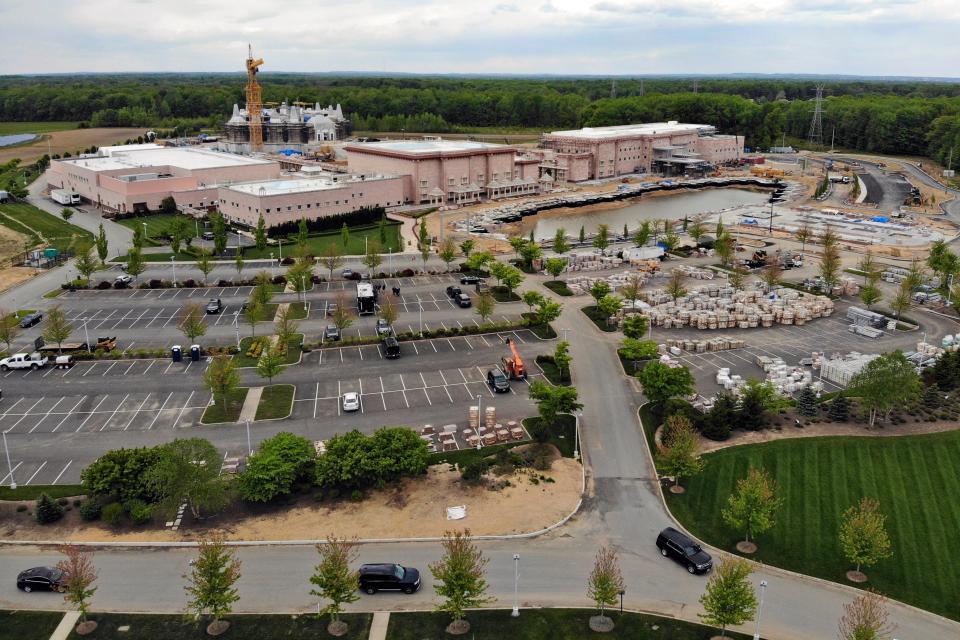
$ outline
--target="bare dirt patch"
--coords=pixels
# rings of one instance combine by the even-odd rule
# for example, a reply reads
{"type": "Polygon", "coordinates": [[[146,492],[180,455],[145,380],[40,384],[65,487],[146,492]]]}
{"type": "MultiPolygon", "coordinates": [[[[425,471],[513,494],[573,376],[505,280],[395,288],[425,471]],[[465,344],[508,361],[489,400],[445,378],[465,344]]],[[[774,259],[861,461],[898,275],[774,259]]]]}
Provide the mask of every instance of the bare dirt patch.
{"type": "Polygon", "coordinates": [[[459,473],[444,465],[432,466],[425,477],[405,480],[399,487],[373,492],[361,503],[347,500],[318,502],[310,496],[302,496],[289,505],[262,507],[244,505],[203,523],[185,522],[179,532],[170,532],[157,522],[135,529],[113,530],[101,523],[82,523],[77,508],[67,512],[62,520],[52,525],[38,525],[31,514],[33,503],[4,502],[0,507],[0,539],[76,541],[144,541],[157,542],[194,540],[217,530],[228,540],[311,540],[333,535],[351,538],[361,531],[364,538],[440,537],[447,530],[469,527],[474,535],[501,535],[536,531],[559,521],[573,510],[580,496],[582,466],[574,460],[563,458],[554,461],[552,469],[535,474],[554,480],[531,482],[533,471],[519,471],[508,477],[512,485],[496,491],[480,486],[469,486],[460,481],[459,473]],[[446,520],[446,506],[466,505],[466,519],[452,521],[446,520]],[[30,511],[16,512],[16,506],[27,503],[30,511]]]}
{"type": "Polygon", "coordinates": [[[76,129],[46,133],[34,143],[4,150],[0,150],[0,164],[5,163],[14,158],[21,158],[24,163],[32,162],[47,153],[63,155],[64,152],[74,153],[94,145],[99,146],[106,146],[142,135],[146,132],[149,128],[90,128],[86,129],[76,129]]]}
{"type": "Polygon", "coordinates": [[[30,238],[5,226],[0,225],[0,266],[10,266],[12,258],[23,252],[23,248],[30,238]]]}

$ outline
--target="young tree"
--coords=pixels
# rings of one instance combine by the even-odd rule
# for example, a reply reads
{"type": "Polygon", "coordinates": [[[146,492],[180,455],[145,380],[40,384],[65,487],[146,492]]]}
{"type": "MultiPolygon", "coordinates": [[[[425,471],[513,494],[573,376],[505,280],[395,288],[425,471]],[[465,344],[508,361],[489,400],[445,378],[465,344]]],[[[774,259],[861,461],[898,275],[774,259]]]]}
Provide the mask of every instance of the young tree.
{"type": "Polygon", "coordinates": [[[633,305],[640,296],[643,284],[643,280],[638,273],[629,275],[625,284],[620,288],[620,292],[623,296],[625,300],[629,300],[633,305]]]}
{"type": "Polygon", "coordinates": [[[251,299],[246,305],[243,313],[245,321],[250,325],[251,331],[251,337],[255,337],[256,333],[256,323],[263,320],[264,308],[257,300],[251,299]]]}
{"type": "Polygon", "coordinates": [[[384,295],[382,302],[380,303],[378,316],[390,325],[392,326],[396,321],[398,319],[399,313],[398,305],[396,304],[394,296],[390,295],[384,295]]]}
{"type": "Polygon", "coordinates": [[[264,251],[267,246],[267,235],[265,221],[263,215],[260,213],[257,223],[254,234],[255,245],[258,251],[264,251]]]}
{"type": "Polygon", "coordinates": [[[857,374],[851,379],[848,387],[852,395],[860,398],[860,404],[869,411],[869,427],[873,427],[879,414],[883,414],[885,420],[889,418],[889,413],[896,407],[908,407],[917,402],[920,398],[922,384],[914,366],[899,350],[890,353],[883,354],[871,361],[857,374]]]}
{"type": "Polygon", "coordinates": [[[740,291],[744,290],[748,273],[743,267],[735,266],[728,276],[728,281],[731,287],[736,291],[740,291]]]}
{"type": "Polygon", "coordinates": [[[803,221],[801,225],[794,234],[795,239],[802,242],[801,254],[805,252],[805,244],[813,239],[814,236],[813,231],[808,221],[803,221]]]}
{"type": "Polygon", "coordinates": [[[528,244],[528,240],[521,236],[513,236],[509,238],[509,243],[514,251],[518,260],[521,254],[521,250],[524,246],[528,244]]]}
{"type": "Polygon", "coordinates": [[[679,236],[673,229],[668,227],[665,231],[662,241],[665,251],[672,252],[679,245],[679,236]]]}
{"type": "Polygon", "coordinates": [[[378,232],[379,240],[382,246],[386,246],[388,241],[387,234],[387,218],[385,212],[380,218],[378,225],[378,232]]]}
{"type": "Polygon", "coordinates": [[[693,219],[687,226],[686,231],[695,244],[699,245],[701,239],[707,233],[702,215],[696,215],[693,219]]]}
{"type": "Polygon", "coordinates": [[[325,247],[322,255],[319,260],[321,265],[329,271],[329,279],[332,280],[334,271],[342,265],[344,261],[343,253],[341,249],[336,243],[330,242],[325,247]]]}
{"type": "Polygon", "coordinates": [[[298,229],[296,242],[298,247],[302,249],[306,249],[308,240],[309,230],[305,217],[301,217],[298,223],[298,229]]]}
{"type": "Polygon", "coordinates": [[[756,593],[749,579],[752,570],[750,564],[744,559],[730,559],[721,561],[708,581],[705,593],[699,598],[706,614],[697,614],[704,623],[721,628],[721,638],[725,638],[726,626],[743,624],[754,619],[757,607],[756,593]]]}
{"type": "Polygon", "coordinates": [[[344,222],[341,228],[341,241],[342,249],[346,252],[349,246],[350,234],[349,229],[346,223],[344,222]]]}
{"type": "Polygon", "coordinates": [[[661,405],[671,398],[687,396],[693,392],[694,386],[694,378],[686,367],[671,368],[660,362],[651,362],[634,376],[640,381],[645,396],[652,404],[661,405]]]}
{"type": "Polygon", "coordinates": [[[894,631],[894,626],[889,623],[889,614],[885,606],[887,600],[874,591],[867,591],[844,606],[844,614],[838,623],[838,635],[840,640],[890,640],[891,635],[894,631]]]}
{"type": "Polygon", "coordinates": [[[235,257],[235,267],[237,274],[238,279],[239,279],[244,268],[245,264],[243,257],[242,251],[238,250],[235,257]]]}
{"type": "Polygon", "coordinates": [[[532,269],[534,261],[542,259],[543,251],[539,244],[531,241],[526,243],[520,250],[520,255],[522,263],[528,270],[532,269]]]}
{"type": "Polygon", "coordinates": [[[99,261],[94,253],[94,249],[90,248],[87,252],[83,252],[78,255],[75,261],[75,266],[78,272],[82,275],[84,279],[89,280],[90,276],[96,271],[99,266],[99,261]]]}
{"type": "Polygon", "coordinates": [[[226,223],[222,215],[216,211],[208,215],[210,220],[214,237],[214,253],[221,256],[225,251],[227,245],[228,235],[226,223]]]}
{"type": "Polygon", "coordinates": [[[96,250],[101,264],[103,264],[108,254],[108,242],[102,222],[99,226],[98,234],[95,241],[96,250]]]}
{"type": "Polygon", "coordinates": [[[220,355],[214,357],[212,362],[203,375],[205,387],[210,391],[214,399],[221,403],[223,412],[227,411],[230,395],[239,387],[240,377],[236,363],[228,356],[220,355]]]}
{"type": "Polygon", "coordinates": [[[666,435],[663,441],[664,449],[660,455],[660,463],[666,475],[674,477],[674,484],[670,492],[677,493],[682,493],[684,488],[680,487],[680,478],[695,475],[703,469],[704,464],[698,453],[699,444],[695,430],[690,420],[680,414],[675,414],[668,417],[665,424],[666,435]]]}
{"type": "MultiPolygon", "coordinates": [[[[498,286],[501,284],[503,279],[512,267],[505,263],[491,259],[488,266],[490,273],[497,281],[498,286]]],[[[475,257],[479,256],[483,254],[476,254],[475,257]]]]}
{"type": "Polygon", "coordinates": [[[527,305],[530,313],[532,313],[534,307],[544,301],[544,296],[537,291],[531,290],[523,292],[521,296],[523,303],[527,305]]]}
{"type": "Polygon", "coordinates": [[[524,276],[520,270],[511,265],[507,265],[507,269],[503,275],[502,279],[502,283],[512,298],[515,290],[524,280],[524,276]]]}
{"type": "Polygon", "coordinates": [[[58,346],[58,351],[62,354],[62,342],[66,340],[71,335],[73,328],[60,305],[56,305],[47,312],[46,322],[43,327],[42,336],[47,343],[56,343],[58,346]]]}
{"type": "Polygon", "coordinates": [[[438,255],[442,262],[443,261],[446,266],[446,271],[449,272],[451,263],[456,259],[456,253],[457,249],[456,244],[452,238],[446,237],[440,244],[438,248],[438,255]]]}
{"type": "Polygon", "coordinates": [[[561,380],[570,380],[570,365],[572,361],[572,357],[569,352],[570,343],[566,341],[562,340],[557,343],[553,356],[554,363],[559,370],[561,380]]]}
{"type": "Polygon", "coordinates": [[[590,295],[598,302],[604,297],[610,293],[612,289],[609,283],[604,280],[598,280],[590,287],[589,291],[590,295]]]}
{"type": "Polygon", "coordinates": [[[648,318],[638,313],[632,313],[625,316],[622,325],[622,329],[625,336],[632,339],[640,339],[647,333],[648,327],[648,318]]]}
{"type": "MultiPolygon", "coordinates": [[[[751,537],[764,533],[774,525],[774,516],[783,501],[776,494],[776,483],[763,468],[751,467],[745,477],[737,481],[737,490],[728,499],[728,505],[722,511],[722,517],[729,526],[745,533],[745,546],[752,545],[751,537]]],[[[750,548],[755,549],[753,544],[750,548]]]]}
{"type": "Polygon", "coordinates": [[[610,324],[612,318],[623,308],[623,299],[618,296],[609,294],[601,298],[597,303],[597,307],[600,312],[606,318],[606,322],[610,324]]]}
{"type": "Polygon", "coordinates": [[[869,309],[875,304],[877,304],[882,298],[882,294],[879,288],[874,283],[870,282],[863,286],[860,291],[860,298],[864,305],[869,309]]]}
{"type": "Polygon", "coordinates": [[[783,271],[778,261],[774,260],[762,268],[760,276],[766,287],[766,291],[771,291],[779,286],[783,271]]]}
{"type": "Polygon", "coordinates": [[[199,271],[200,270],[203,275],[203,281],[205,287],[207,283],[207,277],[212,270],[214,266],[210,259],[209,253],[205,249],[200,249],[195,265],[199,271]]]}
{"type": "Polygon", "coordinates": [[[854,575],[849,577],[860,583],[867,578],[860,573],[861,566],[872,566],[881,560],[892,556],[890,539],[885,526],[886,517],[880,510],[879,501],[864,496],[858,504],[847,509],[843,515],[839,533],[840,546],[847,560],[855,566],[854,575]]]}
{"type": "Polygon", "coordinates": [[[127,256],[127,265],[126,272],[135,277],[137,284],[139,281],[139,275],[145,271],[146,267],[142,254],[141,249],[135,246],[136,247],[131,248],[127,256]]]}
{"type": "Polygon", "coordinates": [[[643,247],[648,243],[652,234],[652,228],[649,220],[644,220],[635,233],[633,239],[634,244],[638,247],[643,247]]]}
{"type": "Polygon", "coordinates": [[[687,290],[684,285],[686,274],[678,269],[674,269],[671,273],[665,288],[666,293],[675,301],[686,294],[687,290]]]}
{"type": "Polygon", "coordinates": [[[138,249],[142,249],[145,239],[144,230],[141,224],[134,227],[133,234],[132,243],[133,247],[138,249]]]}
{"type": "Polygon", "coordinates": [[[544,263],[544,270],[555,279],[558,278],[565,269],[567,263],[565,259],[559,258],[548,258],[544,263]]]}
{"type": "Polygon", "coordinates": [[[566,237],[566,233],[564,228],[561,227],[556,230],[553,245],[553,251],[559,255],[562,255],[570,250],[570,245],[566,237]]]}
{"type": "Polygon", "coordinates": [[[578,235],[578,240],[581,245],[585,242],[585,228],[582,224],[578,235]]]}
{"type": "Polygon", "coordinates": [[[208,613],[213,619],[206,629],[209,635],[218,635],[226,631],[230,624],[221,618],[232,611],[232,605],[239,600],[239,593],[235,586],[240,577],[240,560],[236,558],[234,549],[226,546],[222,537],[217,536],[200,540],[198,557],[193,567],[185,589],[189,598],[187,606],[198,619],[208,613]]]}
{"type": "Polygon", "coordinates": [[[268,383],[272,384],[272,378],[281,374],[284,370],[285,356],[280,350],[278,346],[273,346],[264,350],[257,362],[256,370],[260,377],[264,377],[268,379],[268,383]]]}
{"type": "Polygon", "coordinates": [[[587,594],[595,602],[599,615],[591,618],[589,623],[591,630],[599,632],[609,632],[615,627],[612,619],[605,615],[606,607],[615,605],[619,595],[623,592],[625,584],[620,568],[616,551],[610,547],[603,546],[598,550],[593,568],[588,579],[587,594]]]}
{"type": "Polygon", "coordinates": [[[534,317],[537,323],[542,325],[547,324],[559,318],[562,311],[562,304],[553,301],[545,298],[538,304],[534,317]]]}
{"type": "Polygon", "coordinates": [[[575,388],[567,387],[553,386],[538,380],[530,384],[528,396],[536,402],[540,419],[538,427],[541,432],[546,432],[552,427],[560,413],[572,413],[582,408],[582,404],[578,402],[578,394],[575,388]]]}
{"type": "Polygon", "coordinates": [[[178,328],[193,345],[196,338],[205,335],[207,328],[205,320],[205,312],[199,303],[187,303],[184,307],[178,327],[178,328]]]}
{"type": "Polygon", "coordinates": [[[593,246],[601,251],[605,251],[610,244],[609,233],[609,225],[605,224],[600,224],[597,228],[597,232],[593,242],[593,246]]]}
{"type": "Polygon", "coordinates": [[[477,298],[475,306],[476,313],[480,316],[483,323],[486,324],[492,316],[495,310],[496,302],[492,294],[484,290],[477,298]]]}
{"type": "Polygon", "coordinates": [[[379,243],[376,239],[368,240],[367,247],[363,260],[363,264],[367,267],[371,274],[375,273],[377,268],[382,264],[382,254],[380,253],[381,247],[379,243]]]}
{"type": "Polygon", "coordinates": [[[418,242],[421,253],[421,256],[425,267],[431,251],[430,240],[426,225],[425,219],[421,217],[418,233],[418,242]]]}
{"type": "Polygon", "coordinates": [[[820,275],[828,286],[832,286],[836,284],[839,278],[841,264],[840,260],[839,237],[831,226],[827,225],[821,235],[820,240],[823,248],[819,268],[820,275]]]}
{"type": "Polygon", "coordinates": [[[359,572],[351,570],[350,566],[359,556],[356,542],[330,535],[324,544],[317,544],[316,548],[320,556],[320,561],[309,581],[316,587],[309,594],[331,601],[318,615],[330,615],[328,631],[331,635],[339,636],[344,634],[348,628],[347,623],[340,620],[339,616],[343,609],[344,604],[355,602],[359,599],[359,572]]]}
{"type": "Polygon", "coordinates": [[[299,324],[293,317],[294,312],[292,311],[290,306],[282,306],[278,311],[274,326],[274,331],[278,338],[278,344],[286,344],[299,331],[299,324]]]}
{"type": "Polygon", "coordinates": [[[468,608],[475,608],[493,600],[486,595],[488,585],[485,579],[485,570],[488,560],[472,540],[469,529],[462,531],[446,532],[442,540],[443,554],[440,560],[429,565],[430,571],[439,584],[435,587],[437,594],[444,600],[436,609],[450,614],[452,621],[446,630],[458,634],[465,633],[469,628],[469,623],[465,619],[465,613],[468,608]]]}
{"type": "Polygon", "coordinates": [[[462,253],[465,258],[469,258],[472,252],[475,247],[475,241],[471,239],[467,239],[460,243],[459,247],[462,253]]]}
{"type": "Polygon", "coordinates": [[[0,340],[6,344],[6,349],[9,354],[12,343],[20,333],[19,323],[15,314],[11,314],[4,310],[0,309],[0,340]]]}
{"type": "Polygon", "coordinates": [[[331,317],[332,320],[335,326],[341,330],[345,329],[352,325],[353,321],[353,312],[347,307],[346,298],[342,293],[336,297],[336,308],[331,317]]]}
{"type": "Polygon", "coordinates": [[[910,309],[912,302],[912,290],[905,279],[901,284],[897,292],[894,297],[890,302],[890,308],[896,315],[898,322],[903,312],[910,309]]]}
{"type": "Polygon", "coordinates": [[[80,546],[66,544],[59,547],[58,551],[67,557],[57,563],[57,569],[62,572],[61,584],[64,592],[64,600],[77,608],[80,614],[80,624],[77,629],[85,635],[97,627],[95,622],[88,622],[87,617],[89,606],[89,601],[97,590],[93,585],[98,576],[92,562],[93,552],[83,550],[80,546]]]}
{"type": "Polygon", "coordinates": [[[503,264],[498,262],[497,262],[489,252],[479,252],[477,253],[472,253],[467,258],[465,262],[467,268],[474,272],[479,272],[487,265],[491,265],[490,268],[492,274],[492,268],[497,264],[503,264]]]}
{"type": "Polygon", "coordinates": [[[735,240],[729,233],[724,232],[717,235],[714,245],[714,250],[716,255],[720,260],[722,266],[726,267],[730,265],[733,257],[735,240]]]}

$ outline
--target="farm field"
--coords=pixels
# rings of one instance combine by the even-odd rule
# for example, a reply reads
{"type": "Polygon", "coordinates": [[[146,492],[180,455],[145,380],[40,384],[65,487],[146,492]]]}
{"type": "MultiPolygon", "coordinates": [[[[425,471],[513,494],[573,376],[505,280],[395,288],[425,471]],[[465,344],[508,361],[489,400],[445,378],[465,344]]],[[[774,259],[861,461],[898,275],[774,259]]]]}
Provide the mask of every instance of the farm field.
{"type": "MultiPolygon", "coordinates": [[[[42,138],[31,144],[13,147],[9,149],[0,149],[0,165],[14,158],[20,158],[25,163],[32,162],[47,153],[62,155],[66,152],[73,154],[92,145],[101,146],[111,145],[118,142],[122,143],[129,138],[135,138],[145,133],[148,128],[90,128],[86,129],[48,130],[42,138]]],[[[7,131],[4,133],[15,133],[38,132],[40,131],[7,131]]],[[[0,123],[0,126],[7,125],[23,125],[27,123],[0,123]]],[[[42,123],[48,125],[65,123],[42,123]]]]}

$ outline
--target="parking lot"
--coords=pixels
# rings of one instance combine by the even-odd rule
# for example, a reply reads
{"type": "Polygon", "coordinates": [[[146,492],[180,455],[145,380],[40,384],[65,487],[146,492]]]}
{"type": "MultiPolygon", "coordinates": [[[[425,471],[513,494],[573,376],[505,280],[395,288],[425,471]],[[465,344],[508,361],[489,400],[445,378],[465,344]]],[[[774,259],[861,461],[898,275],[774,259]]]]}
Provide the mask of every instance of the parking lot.
{"type": "Polygon", "coordinates": [[[196,303],[207,298],[248,297],[254,287],[248,286],[238,287],[213,287],[153,289],[118,289],[66,291],[58,296],[58,300],[99,300],[103,299],[112,300],[143,300],[147,299],[158,300],[163,299],[167,300],[197,298],[196,303]]]}

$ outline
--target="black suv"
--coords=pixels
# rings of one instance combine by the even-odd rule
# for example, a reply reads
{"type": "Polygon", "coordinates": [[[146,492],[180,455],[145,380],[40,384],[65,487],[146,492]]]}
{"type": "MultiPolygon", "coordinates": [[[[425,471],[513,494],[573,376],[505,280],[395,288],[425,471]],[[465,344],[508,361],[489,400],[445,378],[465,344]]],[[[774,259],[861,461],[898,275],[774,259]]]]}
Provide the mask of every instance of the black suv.
{"type": "Polygon", "coordinates": [[[683,533],[671,527],[661,530],[656,542],[662,556],[671,558],[685,566],[690,574],[706,573],[712,570],[712,557],[702,550],[700,546],[683,533]]]}
{"type": "Polygon", "coordinates": [[[210,299],[206,307],[206,314],[217,314],[221,312],[223,308],[221,301],[218,297],[217,299],[210,299]]]}
{"type": "Polygon", "coordinates": [[[36,324],[41,321],[43,316],[42,313],[37,311],[26,315],[20,320],[19,326],[22,328],[28,328],[36,324]]]}
{"type": "Polygon", "coordinates": [[[509,380],[499,368],[489,369],[487,373],[487,384],[498,393],[510,392],[510,387],[509,380]]]}
{"type": "Polygon", "coordinates": [[[463,292],[459,287],[451,285],[446,288],[446,293],[450,299],[454,299],[463,292]]]}
{"type": "Polygon", "coordinates": [[[363,564],[359,570],[359,578],[360,588],[366,593],[371,595],[381,590],[397,590],[410,595],[420,589],[421,581],[420,572],[416,569],[390,563],[379,563],[377,564],[363,564]]]}
{"type": "Polygon", "coordinates": [[[41,590],[58,591],[62,591],[63,572],[58,569],[49,567],[36,567],[21,572],[17,577],[17,587],[26,592],[41,590]]]}

